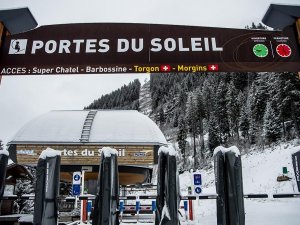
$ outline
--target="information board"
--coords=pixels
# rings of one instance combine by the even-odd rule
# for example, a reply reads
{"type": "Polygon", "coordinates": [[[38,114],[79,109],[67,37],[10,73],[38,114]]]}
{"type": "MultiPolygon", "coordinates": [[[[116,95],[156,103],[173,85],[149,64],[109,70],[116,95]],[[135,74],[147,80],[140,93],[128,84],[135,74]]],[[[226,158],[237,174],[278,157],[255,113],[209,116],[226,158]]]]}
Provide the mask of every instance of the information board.
{"type": "Polygon", "coordinates": [[[300,71],[300,61],[298,44],[294,27],[287,27],[282,31],[252,30],[172,25],[140,24],[98,23],[100,24],[67,24],[43,26],[28,32],[6,37],[5,41],[0,53],[0,75],[24,75],[75,74],[129,73],[159,73],[182,72],[249,72],[253,71],[260,72],[266,71],[273,72],[287,71],[294,72],[300,71]]]}

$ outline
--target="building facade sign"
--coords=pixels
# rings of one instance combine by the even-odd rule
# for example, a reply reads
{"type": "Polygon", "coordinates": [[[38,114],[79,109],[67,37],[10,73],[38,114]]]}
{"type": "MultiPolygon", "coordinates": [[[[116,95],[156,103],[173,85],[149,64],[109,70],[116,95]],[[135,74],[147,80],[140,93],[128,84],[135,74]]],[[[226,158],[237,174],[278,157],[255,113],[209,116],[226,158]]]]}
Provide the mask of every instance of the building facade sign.
{"type": "MultiPolygon", "coordinates": [[[[61,165],[99,165],[100,161],[101,154],[101,150],[103,146],[97,145],[46,145],[48,146],[40,145],[16,145],[17,160],[19,164],[37,165],[38,158],[42,151],[49,147],[53,149],[61,151],[61,165]]],[[[105,146],[114,148],[118,151],[118,163],[121,165],[149,165],[154,164],[154,146],[137,146],[127,145],[125,146],[105,146]]]]}

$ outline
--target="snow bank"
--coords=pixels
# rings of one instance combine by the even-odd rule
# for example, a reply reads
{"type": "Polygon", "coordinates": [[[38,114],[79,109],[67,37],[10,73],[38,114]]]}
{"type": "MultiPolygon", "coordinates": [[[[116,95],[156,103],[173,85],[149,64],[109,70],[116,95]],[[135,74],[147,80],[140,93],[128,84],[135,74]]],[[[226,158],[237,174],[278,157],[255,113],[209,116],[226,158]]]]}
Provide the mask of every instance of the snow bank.
{"type": "Polygon", "coordinates": [[[0,153],[1,154],[8,156],[9,156],[9,152],[6,150],[1,150],[0,153]]]}
{"type": "Polygon", "coordinates": [[[160,152],[162,152],[166,154],[168,154],[172,156],[177,156],[178,154],[178,152],[172,147],[174,146],[168,145],[167,147],[165,146],[161,146],[159,149],[158,154],[159,156],[160,152]]]}
{"type": "Polygon", "coordinates": [[[107,158],[107,157],[111,157],[111,155],[118,155],[118,151],[115,149],[108,147],[104,147],[100,150],[104,153],[104,157],[107,158]]]}
{"type": "Polygon", "coordinates": [[[44,159],[46,159],[48,157],[54,157],[59,155],[59,156],[61,155],[61,151],[55,150],[51,148],[48,148],[42,152],[39,157],[39,158],[44,159]]]}
{"type": "Polygon", "coordinates": [[[223,154],[227,152],[228,152],[232,151],[231,152],[235,153],[236,158],[237,157],[241,154],[240,153],[239,149],[235,146],[231,146],[233,147],[226,148],[222,146],[217,146],[219,147],[216,147],[213,154],[215,156],[220,150],[223,154]]]}
{"type": "Polygon", "coordinates": [[[299,151],[300,151],[300,146],[295,146],[297,147],[294,147],[290,149],[290,153],[293,154],[299,151]]]}
{"type": "Polygon", "coordinates": [[[294,146],[283,144],[274,147],[265,149],[262,151],[254,151],[249,154],[242,156],[243,178],[244,193],[264,193],[268,194],[283,193],[291,193],[295,192],[297,188],[294,171],[293,167],[292,162],[291,150],[295,148],[294,146]],[[278,182],[277,179],[278,176],[282,176],[282,167],[287,167],[288,171],[287,176],[292,179],[289,181],[278,182]]]}
{"type": "Polygon", "coordinates": [[[10,165],[14,163],[11,159],[8,159],[8,165],[10,165]]]}

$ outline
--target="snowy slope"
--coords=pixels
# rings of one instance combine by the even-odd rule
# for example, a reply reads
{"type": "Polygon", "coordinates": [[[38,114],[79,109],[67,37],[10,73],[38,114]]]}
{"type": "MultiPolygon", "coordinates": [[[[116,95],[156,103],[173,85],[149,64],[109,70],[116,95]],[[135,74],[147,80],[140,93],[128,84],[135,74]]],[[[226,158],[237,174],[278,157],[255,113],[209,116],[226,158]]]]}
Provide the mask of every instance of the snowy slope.
{"type": "Polygon", "coordinates": [[[139,103],[139,111],[145,115],[150,116],[151,110],[151,103],[152,101],[150,89],[150,81],[146,81],[144,85],[143,84],[140,90],[139,103]]]}
{"type": "MultiPolygon", "coordinates": [[[[244,194],[255,193],[265,193],[269,194],[269,199],[245,199],[246,225],[300,225],[299,213],[300,207],[300,198],[290,199],[273,199],[271,194],[280,193],[287,193],[296,192],[297,188],[291,159],[291,153],[295,151],[296,143],[285,143],[263,150],[251,149],[250,153],[242,156],[244,194]],[[291,181],[281,182],[276,182],[277,176],[282,175],[282,169],[285,165],[288,168],[289,174],[287,175],[293,179],[291,181]]],[[[198,202],[200,203],[194,202],[196,220],[194,221],[185,222],[183,217],[181,219],[183,224],[198,225],[216,225],[216,204],[215,200],[202,200],[198,202]]],[[[201,171],[203,184],[203,194],[211,194],[215,193],[214,177],[213,168],[205,171],[201,171]]],[[[191,175],[187,172],[180,175],[180,183],[182,196],[187,194],[187,188],[191,183],[191,175]]],[[[139,225],[144,223],[133,223],[139,225]]]]}
{"type": "MultiPolygon", "coordinates": [[[[253,150],[248,154],[242,156],[243,178],[244,194],[255,193],[264,193],[269,194],[269,199],[245,199],[246,225],[300,225],[300,220],[299,219],[300,199],[275,199],[270,196],[276,193],[290,193],[297,192],[297,188],[290,154],[300,147],[294,147],[296,143],[290,143],[288,144],[280,144],[274,147],[263,150],[253,150]],[[285,165],[288,168],[289,174],[287,175],[293,179],[291,181],[277,182],[277,176],[282,175],[282,169],[285,165]]],[[[191,224],[211,225],[216,224],[216,205],[215,200],[202,200],[199,206],[195,202],[196,212],[196,222],[191,224]]],[[[215,193],[213,168],[207,171],[201,171],[204,184],[203,185],[203,194],[208,194],[215,193]]],[[[190,173],[185,173],[180,177],[181,189],[185,195],[186,193],[186,189],[190,181],[190,173]]]]}

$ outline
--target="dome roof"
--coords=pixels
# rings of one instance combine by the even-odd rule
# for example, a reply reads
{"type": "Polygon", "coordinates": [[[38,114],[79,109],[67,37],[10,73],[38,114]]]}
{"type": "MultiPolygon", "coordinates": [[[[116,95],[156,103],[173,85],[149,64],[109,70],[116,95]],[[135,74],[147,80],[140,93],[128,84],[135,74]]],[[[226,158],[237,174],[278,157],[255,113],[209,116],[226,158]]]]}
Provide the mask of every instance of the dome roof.
{"type": "Polygon", "coordinates": [[[53,143],[76,144],[80,143],[99,144],[128,144],[159,145],[165,145],[167,142],[164,136],[156,124],[148,117],[134,110],[76,110],[60,110],[58,111],[51,111],[27,123],[24,127],[20,129],[10,143],[11,144],[30,143],[53,143]],[[85,135],[85,140],[83,140],[83,135],[85,135]]]}

